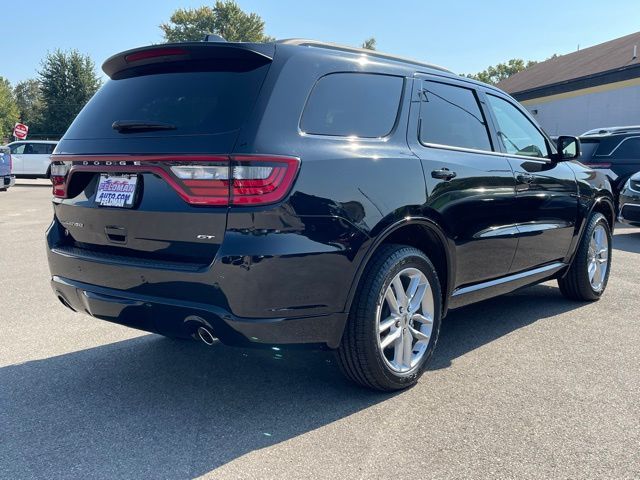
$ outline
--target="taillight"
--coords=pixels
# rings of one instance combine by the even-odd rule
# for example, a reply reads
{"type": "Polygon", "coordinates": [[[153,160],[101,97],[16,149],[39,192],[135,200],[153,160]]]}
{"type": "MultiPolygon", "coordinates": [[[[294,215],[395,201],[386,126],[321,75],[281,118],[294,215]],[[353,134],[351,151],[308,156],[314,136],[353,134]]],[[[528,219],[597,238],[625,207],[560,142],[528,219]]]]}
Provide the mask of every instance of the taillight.
{"type": "MultiPolygon", "coordinates": [[[[54,197],[67,198],[69,184],[74,185],[75,172],[128,173],[138,172],[142,173],[147,172],[158,175],[171,185],[186,202],[193,205],[227,206],[232,205],[265,205],[279,202],[289,193],[299,168],[299,159],[291,157],[259,155],[220,156],[194,155],[186,156],[163,155],[159,156],[95,156],[87,157],[61,156],[51,165],[51,179],[54,186],[54,197]]],[[[77,190],[78,184],[72,190],[77,190]]]]}
{"type": "Polygon", "coordinates": [[[170,170],[176,178],[179,185],[175,186],[186,201],[192,204],[213,205],[228,205],[229,195],[229,161],[224,161],[217,164],[202,165],[182,163],[177,163],[171,166],[170,170]]]}
{"type": "Polygon", "coordinates": [[[258,205],[278,202],[288,193],[297,173],[299,162],[297,158],[269,157],[235,156],[232,160],[232,180],[230,205],[258,205]]]}
{"type": "Polygon", "coordinates": [[[283,199],[289,191],[297,172],[299,163],[298,159],[278,156],[231,156],[227,162],[216,165],[183,164],[179,163],[174,164],[169,168],[187,194],[185,199],[191,204],[220,205],[263,205],[277,202],[283,199]]]}
{"type": "Polygon", "coordinates": [[[71,164],[70,162],[56,162],[51,162],[50,171],[50,178],[53,185],[53,193],[54,197],[62,198],[66,198],[67,191],[66,190],[66,183],[67,175],[69,171],[71,164]]]}

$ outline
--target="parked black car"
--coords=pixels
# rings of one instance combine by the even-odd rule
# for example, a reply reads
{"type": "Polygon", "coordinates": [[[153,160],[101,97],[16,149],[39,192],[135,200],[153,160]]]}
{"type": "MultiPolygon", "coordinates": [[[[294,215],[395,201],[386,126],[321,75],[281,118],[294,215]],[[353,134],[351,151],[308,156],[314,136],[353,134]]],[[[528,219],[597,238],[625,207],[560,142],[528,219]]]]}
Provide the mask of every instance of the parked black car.
{"type": "Polygon", "coordinates": [[[277,346],[299,344],[335,349],[345,375],[361,385],[382,390],[400,389],[416,382],[433,353],[442,319],[448,310],[556,277],[564,294],[576,300],[598,300],[607,284],[611,254],[611,232],[615,218],[613,198],[607,176],[571,160],[580,152],[575,137],[559,137],[560,153],[522,107],[504,92],[433,66],[378,53],[303,40],[290,40],[272,43],[187,43],[140,48],[112,56],[102,67],[110,79],[79,114],[53,154],[54,220],[46,235],[53,290],[65,306],[98,318],[172,337],[194,337],[212,345],[217,337],[225,344],[277,346]]]}
{"type": "Polygon", "coordinates": [[[582,149],[580,161],[589,167],[600,170],[606,173],[611,183],[616,197],[631,175],[640,171],[640,126],[628,126],[626,127],[612,127],[596,129],[586,132],[580,137],[582,149]]]}
{"type": "Polygon", "coordinates": [[[631,225],[640,227],[640,172],[631,176],[624,185],[620,193],[619,200],[619,215],[618,219],[622,222],[627,223],[631,225]]]}

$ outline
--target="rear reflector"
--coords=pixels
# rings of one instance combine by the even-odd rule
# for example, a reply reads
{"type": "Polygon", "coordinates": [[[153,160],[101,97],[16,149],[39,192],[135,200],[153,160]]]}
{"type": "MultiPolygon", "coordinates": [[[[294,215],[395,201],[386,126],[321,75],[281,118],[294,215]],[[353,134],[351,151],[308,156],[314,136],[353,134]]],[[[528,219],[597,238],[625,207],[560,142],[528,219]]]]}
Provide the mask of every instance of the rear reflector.
{"type": "Polygon", "coordinates": [[[610,168],[612,164],[607,162],[585,162],[585,166],[586,165],[592,168],[599,169],[606,169],[610,168]]]}
{"type": "Polygon", "coordinates": [[[154,173],[166,180],[186,202],[195,205],[227,206],[232,205],[265,205],[279,202],[289,193],[299,168],[299,159],[292,157],[257,155],[253,156],[208,156],[204,155],[186,156],[163,155],[159,156],[120,156],[116,157],[94,156],[68,156],[56,155],[52,164],[53,193],[55,197],[66,198],[75,172],[154,173]]]}

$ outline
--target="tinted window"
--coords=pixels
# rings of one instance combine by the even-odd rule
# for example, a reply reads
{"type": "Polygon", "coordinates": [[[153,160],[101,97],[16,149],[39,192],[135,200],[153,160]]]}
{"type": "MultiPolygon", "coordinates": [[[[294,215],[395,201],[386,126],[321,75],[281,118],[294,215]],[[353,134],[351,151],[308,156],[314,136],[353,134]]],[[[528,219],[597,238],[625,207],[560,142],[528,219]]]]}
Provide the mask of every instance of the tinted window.
{"type": "Polygon", "coordinates": [[[96,94],[78,116],[65,135],[65,139],[111,138],[129,138],[137,136],[162,137],[222,133],[240,128],[254,104],[268,67],[264,65],[247,71],[192,71],[169,73],[157,73],[108,81],[96,94]],[[112,128],[113,121],[159,122],[174,125],[176,130],[149,131],[121,134],[112,128]]]}
{"type": "Polygon", "coordinates": [[[53,150],[52,144],[40,143],[27,143],[23,153],[28,154],[51,154],[53,150]]]}
{"type": "Polygon", "coordinates": [[[586,161],[590,161],[591,157],[595,155],[596,151],[600,144],[599,140],[581,138],[581,151],[580,160],[586,161]]]}
{"type": "Polygon", "coordinates": [[[300,127],[302,131],[313,134],[326,135],[368,137],[384,137],[390,133],[395,123],[399,107],[403,84],[403,78],[384,75],[353,73],[337,73],[322,77],[314,86],[303,113],[300,127]]]}
{"type": "Polygon", "coordinates": [[[484,117],[475,94],[472,90],[465,88],[435,82],[425,81],[423,85],[421,108],[421,117],[420,140],[424,143],[444,145],[481,150],[492,150],[484,117]]]}
{"type": "Polygon", "coordinates": [[[520,110],[510,103],[500,98],[491,95],[487,95],[488,100],[497,121],[497,134],[506,152],[510,154],[534,157],[545,157],[549,154],[545,138],[533,124],[520,110]]]}
{"type": "Polygon", "coordinates": [[[640,158],[640,138],[628,138],[624,141],[623,141],[615,151],[615,156],[617,157],[636,158],[640,158]]]}
{"type": "Polygon", "coordinates": [[[20,144],[15,144],[10,146],[10,150],[12,154],[23,154],[25,149],[26,144],[22,143],[20,144]]]}

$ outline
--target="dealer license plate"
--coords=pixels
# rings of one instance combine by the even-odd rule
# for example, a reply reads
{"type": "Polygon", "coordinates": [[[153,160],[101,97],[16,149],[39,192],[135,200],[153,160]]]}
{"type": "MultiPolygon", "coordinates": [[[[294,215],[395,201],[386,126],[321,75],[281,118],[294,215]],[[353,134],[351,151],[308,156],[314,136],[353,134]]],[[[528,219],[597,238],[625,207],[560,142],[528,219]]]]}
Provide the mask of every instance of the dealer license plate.
{"type": "Polygon", "coordinates": [[[138,175],[131,175],[127,176],[117,175],[101,174],[100,177],[96,195],[96,202],[101,206],[131,208],[134,204],[138,175]]]}

